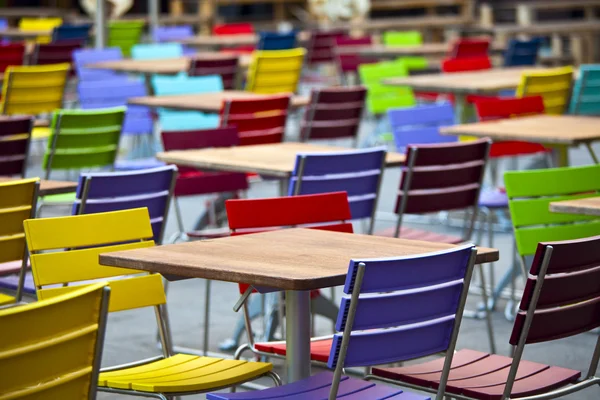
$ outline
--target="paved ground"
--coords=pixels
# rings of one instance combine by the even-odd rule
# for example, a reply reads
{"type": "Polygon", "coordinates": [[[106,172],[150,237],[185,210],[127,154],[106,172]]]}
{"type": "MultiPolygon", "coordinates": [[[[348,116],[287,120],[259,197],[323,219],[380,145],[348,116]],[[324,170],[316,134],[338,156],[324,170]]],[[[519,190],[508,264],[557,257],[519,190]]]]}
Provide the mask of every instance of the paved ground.
{"type": "MultiPolygon", "coordinates": [[[[155,323],[153,309],[117,313],[110,316],[102,366],[107,366],[152,356],[159,353],[155,340],[155,323]]],[[[186,280],[170,284],[168,302],[175,345],[201,348],[203,335],[202,324],[204,304],[204,282],[197,280],[186,280]]],[[[529,360],[582,370],[587,368],[597,334],[584,334],[573,338],[565,339],[557,343],[532,345],[527,348],[525,355],[529,360]]],[[[239,316],[231,310],[239,294],[234,284],[214,281],[212,292],[210,331],[210,350],[217,351],[219,343],[229,337],[239,316]]],[[[488,344],[484,321],[465,318],[460,334],[458,348],[466,347],[487,352],[488,344]]],[[[503,317],[505,301],[501,300],[493,317],[498,353],[507,355],[509,350],[508,339],[513,325],[503,317]]],[[[399,170],[388,170],[385,175],[379,210],[383,217],[388,216],[395,202],[394,194],[399,182],[399,170]]],[[[494,267],[496,279],[510,266],[511,234],[504,232],[496,232],[494,246],[500,249],[501,259],[494,267]]],[[[182,201],[186,224],[191,229],[195,220],[204,210],[205,198],[191,198],[182,201]]],[[[277,196],[277,185],[269,182],[259,182],[253,185],[248,194],[251,198],[277,196]]],[[[410,223],[421,228],[459,233],[458,229],[442,224],[438,217],[410,223]]],[[[564,397],[570,399],[592,400],[600,398],[600,389],[593,387],[582,393],[564,397]]],[[[589,155],[583,149],[571,150],[572,164],[586,164],[591,162],[589,155]]],[[[332,326],[327,320],[317,318],[316,327],[317,334],[328,334],[332,326]]],[[[171,212],[166,237],[175,231],[175,219],[171,212]]],[[[377,225],[378,229],[391,226],[391,222],[383,219],[377,225]]],[[[362,130],[363,136],[374,128],[371,123],[366,123],[362,130]]],[[[472,309],[479,300],[478,296],[471,295],[469,302],[472,309]]],[[[101,394],[100,399],[116,399],[124,396],[101,394]]],[[[70,210],[53,210],[50,214],[66,214],[70,210]]],[[[282,362],[275,360],[277,371],[281,372],[282,362]]],[[[40,172],[39,168],[32,168],[31,177],[40,172]]],[[[296,122],[292,121],[290,131],[295,132],[296,122]]],[[[205,396],[192,396],[185,398],[201,399],[205,396]]],[[[65,177],[60,172],[54,178],[65,177]]],[[[258,319],[257,330],[262,325],[258,319]]],[[[522,165],[533,160],[525,160],[522,165]]],[[[357,231],[362,227],[358,223],[357,231]]]]}

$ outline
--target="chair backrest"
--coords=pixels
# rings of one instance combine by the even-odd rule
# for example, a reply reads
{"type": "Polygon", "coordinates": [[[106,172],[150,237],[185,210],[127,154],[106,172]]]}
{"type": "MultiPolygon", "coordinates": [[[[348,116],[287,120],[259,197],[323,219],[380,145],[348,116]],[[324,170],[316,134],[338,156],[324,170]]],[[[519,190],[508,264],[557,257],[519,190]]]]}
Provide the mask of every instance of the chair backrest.
{"type": "Polygon", "coordinates": [[[447,58],[442,61],[441,69],[445,73],[462,72],[484,70],[493,68],[492,67],[491,59],[487,56],[479,56],[481,57],[473,56],[475,57],[463,58],[447,58]]]}
{"type": "Polygon", "coordinates": [[[528,40],[511,39],[505,52],[504,59],[504,66],[520,66],[537,65],[538,53],[542,43],[541,38],[533,38],[528,40]]]}
{"type": "Polygon", "coordinates": [[[12,66],[18,66],[23,65],[25,60],[26,48],[24,43],[0,43],[0,73],[4,73],[7,67],[12,66]]]}
{"type": "Polygon", "coordinates": [[[373,64],[365,64],[358,66],[359,74],[362,84],[367,87],[367,105],[369,112],[376,115],[384,113],[390,108],[399,107],[410,107],[415,105],[415,98],[412,89],[405,87],[398,87],[381,84],[383,79],[388,78],[407,76],[408,72],[406,65],[400,60],[394,61],[386,61],[373,64]]]}
{"type": "Polygon", "coordinates": [[[486,38],[462,38],[453,43],[452,47],[448,55],[451,58],[458,59],[462,58],[483,57],[488,57],[489,50],[490,44],[490,39],[486,38]]]}
{"type": "MultiPolygon", "coordinates": [[[[174,191],[174,197],[229,192],[234,192],[249,189],[246,173],[214,172],[203,171],[199,173],[198,169],[186,167],[178,167],[179,173],[174,191]]],[[[182,150],[237,146],[239,142],[239,137],[236,126],[224,126],[213,129],[181,131],[161,131],[163,147],[165,151],[182,150]]]]}
{"type": "Polygon", "coordinates": [[[0,176],[12,176],[17,175],[21,177],[25,177],[27,165],[31,135],[35,120],[31,117],[2,117],[0,120],[0,176]]]}
{"type": "Polygon", "coordinates": [[[287,50],[255,51],[252,56],[252,60],[248,72],[248,76],[246,86],[246,90],[251,92],[268,94],[281,93],[295,93],[299,82],[306,50],[301,48],[287,50]]]}
{"type": "Polygon", "coordinates": [[[343,191],[347,193],[351,211],[351,218],[355,220],[369,218],[370,222],[369,235],[372,231],[382,177],[385,166],[386,148],[371,148],[358,150],[320,153],[297,153],[295,164],[290,180],[288,195],[305,195],[343,191]]]}
{"type": "Polygon", "coordinates": [[[266,96],[254,99],[228,99],[224,101],[221,110],[221,125],[235,125],[239,133],[240,145],[251,145],[258,144],[279,143],[283,141],[291,96],[287,93],[282,95],[266,96]]]}
{"type": "MultiPolygon", "coordinates": [[[[53,29],[61,25],[63,21],[62,18],[53,17],[53,18],[27,18],[22,18],[19,22],[19,29],[23,31],[53,31],[53,29]]],[[[51,35],[41,35],[36,38],[37,43],[49,43],[51,40],[51,35]]]]}
{"type": "Polygon", "coordinates": [[[130,56],[131,49],[134,45],[140,43],[145,23],[144,21],[113,20],[108,22],[107,47],[119,47],[123,55],[127,57],[130,56]]]}
{"type": "Polygon", "coordinates": [[[387,31],[383,33],[382,40],[384,45],[389,46],[417,46],[423,44],[423,38],[421,32],[417,31],[387,31]]]}
{"type": "Polygon", "coordinates": [[[346,32],[342,30],[332,30],[328,31],[312,31],[307,46],[307,57],[306,62],[308,66],[314,66],[322,64],[333,63],[335,60],[335,38],[347,36],[346,32]]]}
{"type": "Polygon", "coordinates": [[[411,108],[389,109],[387,115],[391,126],[395,144],[397,151],[403,152],[411,145],[455,142],[458,139],[454,136],[440,134],[440,128],[446,126],[450,126],[454,124],[454,112],[451,103],[438,103],[436,104],[425,104],[416,106],[411,108]]]}
{"type": "Polygon", "coordinates": [[[153,120],[151,111],[148,107],[137,105],[127,105],[128,98],[146,96],[147,94],[147,88],[143,80],[115,76],[100,81],[94,80],[90,81],[80,80],[77,86],[77,92],[81,109],[94,109],[127,106],[122,130],[123,134],[147,134],[153,132],[153,120]]]}
{"type": "Polygon", "coordinates": [[[21,66],[17,67],[13,66],[7,68],[5,73],[3,85],[2,106],[1,113],[9,115],[20,114],[27,114],[36,115],[42,113],[52,112],[62,106],[63,96],[70,64],[61,64],[38,66],[21,66]]]}
{"type": "Polygon", "coordinates": [[[520,171],[505,171],[504,179],[518,252],[522,257],[535,254],[538,242],[579,239],[600,234],[600,221],[597,217],[582,215],[557,213],[549,211],[549,202],[588,197],[600,193],[600,165],[590,165],[592,166],[573,167],[520,171]]]}
{"type": "Polygon", "coordinates": [[[93,24],[79,24],[75,25],[69,24],[63,24],[59,26],[54,28],[52,37],[52,41],[55,42],[66,40],[76,40],[80,41],[85,44],[88,42],[90,35],[90,30],[93,24]]]}
{"type": "Polygon", "coordinates": [[[116,158],[125,112],[125,107],[117,107],[89,110],[59,110],[54,113],[51,124],[51,135],[48,141],[48,146],[45,153],[42,166],[46,169],[46,180],[50,177],[51,171],[57,169],[77,169],[101,167],[112,167],[116,158]]]}
{"type": "Polygon", "coordinates": [[[7,19],[5,18],[0,18],[0,29],[4,29],[3,30],[9,27],[9,24],[7,19]]]}
{"type": "Polygon", "coordinates": [[[76,194],[76,201],[73,206],[72,214],[89,214],[138,208],[148,208],[155,243],[162,243],[171,199],[177,175],[177,167],[170,165],[149,169],[121,172],[110,172],[84,173],[80,175],[78,188],[76,194]]]}
{"type": "Polygon", "coordinates": [[[258,44],[256,48],[258,50],[285,50],[292,49],[296,47],[296,32],[292,31],[292,32],[281,33],[277,32],[259,32],[259,39],[258,44]]]}
{"type": "Polygon", "coordinates": [[[546,113],[559,115],[565,113],[568,107],[573,79],[573,69],[571,66],[563,67],[538,71],[533,70],[528,72],[523,73],[520,84],[517,88],[517,97],[538,95],[543,96],[546,113]]]}
{"type": "Polygon", "coordinates": [[[227,23],[223,24],[218,24],[214,25],[212,30],[213,34],[218,35],[225,35],[246,34],[250,34],[254,33],[254,26],[250,23],[227,23]]]}
{"type": "Polygon", "coordinates": [[[151,82],[155,95],[171,95],[184,94],[207,93],[224,91],[221,77],[217,75],[203,76],[198,76],[190,77],[183,74],[173,76],[157,75],[152,76],[151,82]]]}
{"type": "Polygon", "coordinates": [[[571,100],[569,112],[576,115],[600,115],[600,64],[594,65],[584,65],[580,66],[580,74],[579,78],[574,85],[571,100]]]}
{"type": "Polygon", "coordinates": [[[182,25],[178,26],[158,26],[152,29],[151,35],[154,42],[158,43],[167,42],[171,42],[175,40],[183,39],[188,38],[194,35],[194,31],[191,25],[182,25]]]}
{"type": "Polygon", "coordinates": [[[91,399],[95,397],[102,352],[110,290],[105,283],[99,283],[64,295],[26,305],[0,310],[0,323],[3,327],[0,333],[0,385],[3,397],[13,399],[40,398],[67,398],[75,400],[91,399]]]}
{"type": "Polygon", "coordinates": [[[131,53],[132,59],[148,60],[153,59],[174,58],[183,57],[183,48],[181,44],[177,43],[154,43],[152,44],[135,44],[131,49],[131,53]]]}
{"type": "Polygon", "coordinates": [[[98,256],[103,253],[140,248],[154,247],[153,234],[148,211],[145,207],[120,211],[92,214],[50,218],[32,219],[24,221],[25,231],[38,300],[43,300],[77,290],[82,286],[78,283],[97,279],[126,278],[109,281],[112,293],[108,311],[118,311],[165,304],[166,299],[161,274],[144,274],[138,270],[122,268],[112,268],[100,265],[98,256]]]}
{"type": "Polygon", "coordinates": [[[65,63],[73,64],[73,52],[82,47],[83,43],[81,40],[65,40],[59,42],[42,44],[44,43],[38,43],[35,48],[30,58],[30,63],[33,65],[41,65],[65,63]]]}
{"type": "Polygon", "coordinates": [[[361,86],[354,87],[312,89],[309,105],[306,108],[303,119],[300,126],[300,140],[305,141],[319,139],[352,138],[356,144],[360,123],[364,109],[366,94],[366,88],[361,86]]]}
{"type": "MultiPolygon", "coordinates": [[[[346,73],[350,72],[354,73],[358,73],[358,66],[362,64],[376,62],[376,59],[354,54],[346,53],[342,54],[335,50],[335,60],[338,68],[341,73],[346,73]]],[[[335,37],[335,47],[338,48],[360,46],[369,46],[374,42],[371,36],[356,37],[344,36],[335,37]]]]}
{"type": "Polygon", "coordinates": [[[231,90],[236,88],[237,78],[238,74],[239,56],[232,54],[233,55],[203,56],[200,58],[192,58],[190,62],[190,67],[188,71],[188,76],[195,76],[218,75],[222,77],[223,87],[226,90],[231,90]]]}
{"type": "Polygon", "coordinates": [[[123,60],[121,49],[117,47],[111,47],[113,48],[97,49],[80,49],[73,52],[74,65],[78,76],[80,80],[90,81],[91,80],[102,80],[112,78],[118,75],[114,71],[108,70],[94,69],[86,68],[84,65],[102,62],[115,61],[123,60]]]}

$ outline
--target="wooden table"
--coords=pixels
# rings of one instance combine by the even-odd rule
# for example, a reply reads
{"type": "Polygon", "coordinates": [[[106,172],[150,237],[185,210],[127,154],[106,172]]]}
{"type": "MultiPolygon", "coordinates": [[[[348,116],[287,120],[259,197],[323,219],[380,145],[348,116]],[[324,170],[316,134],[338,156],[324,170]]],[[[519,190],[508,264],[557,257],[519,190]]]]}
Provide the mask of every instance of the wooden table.
{"type": "MultiPolygon", "coordinates": [[[[225,47],[250,46],[257,45],[259,37],[255,34],[239,34],[237,35],[199,35],[189,38],[178,40],[178,42],[188,46],[204,48],[215,50],[225,47]]],[[[310,37],[310,32],[306,31],[300,31],[297,36],[297,40],[299,44],[306,43],[310,37]]]]}
{"type": "MultiPolygon", "coordinates": [[[[310,290],[344,284],[349,261],[353,259],[412,255],[452,248],[452,245],[374,236],[305,229],[287,229],[278,231],[167,245],[99,255],[101,264],[190,277],[247,283],[256,286],[268,286],[286,291],[286,332],[287,346],[286,365],[288,380],[295,381],[310,376],[310,290]]],[[[496,249],[479,248],[476,263],[494,262],[500,258],[496,249]]]]}
{"type": "MultiPolygon", "coordinates": [[[[328,152],[350,150],[352,149],[306,143],[290,142],[283,143],[232,147],[222,148],[211,148],[194,150],[169,151],[156,154],[157,158],[162,161],[183,166],[233,172],[245,172],[286,179],[290,177],[293,171],[297,153],[304,152],[328,152]]],[[[396,153],[387,153],[386,160],[386,167],[394,167],[403,165],[405,160],[404,154],[396,153]]]]}
{"type": "MultiPolygon", "coordinates": [[[[489,137],[495,140],[504,141],[515,140],[539,143],[549,146],[554,146],[560,149],[566,149],[570,146],[585,145],[590,153],[595,163],[599,162],[591,146],[592,141],[600,140],[600,118],[594,117],[563,115],[537,115],[522,117],[458,125],[442,128],[440,133],[450,135],[467,135],[481,137],[489,137]]],[[[561,158],[558,165],[565,166],[569,164],[567,151],[561,151],[561,158]]]]}
{"type": "MultiPolygon", "coordinates": [[[[345,46],[341,47],[336,50],[339,54],[360,54],[358,55],[378,58],[393,58],[405,56],[441,57],[445,56],[451,51],[451,46],[446,43],[424,43],[424,44],[413,46],[397,46],[375,45],[345,46]]],[[[493,43],[490,48],[491,53],[500,53],[504,51],[506,46],[500,43],[493,43]]]]}
{"type": "MultiPolygon", "coordinates": [[[[40,186],[39,195],[42,196],[71,193],[75,192],[78,185],[77,182],[64,181],[44,180],[40,180],[40,186]]],[[[0,183],[20,179],[18,178],[0,177],[0,183]]]]}
{"type": "Polygon", "coordinates": [[[600,195],[595,197],[589,197],[578,199],[568,200],[555,202],[551,202],[549,206],[550,211],[558,213],[578,214],[594,216],[600,216],[600,195]]]}
{"type": "MultiPolygon", "coordinates": [[[[221,92],[183,95],[146,96],[128,99],[128,104],[141,105],[153,108],[166,108],[182,110],[192,110],[211,113],[217,113],[220,111],[223,101],[227,99],[246,99],[259,98],[263,95],[250,92],[230,90],[221,92]]],[[[294,108],[305,106],[309,103],[309,97],[305,96],[293,95],[290,106],[294,108]]]]}
{"type": "Polygon", "coordinates": [[[47,36],[52,35],[52,31],[50,30],[31,31],[27,30],[24,31],[18,28],[7,28],[0,31],[0,38],[17,39],[35,39],[40,36],[47,36]]]}

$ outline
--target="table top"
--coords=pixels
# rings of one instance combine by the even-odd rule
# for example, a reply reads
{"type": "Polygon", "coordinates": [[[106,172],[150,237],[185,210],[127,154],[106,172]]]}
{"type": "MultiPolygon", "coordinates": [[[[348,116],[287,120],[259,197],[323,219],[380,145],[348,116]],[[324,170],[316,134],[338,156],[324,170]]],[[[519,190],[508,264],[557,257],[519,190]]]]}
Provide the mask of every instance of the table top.
{"type": "MultiPolygon", "coordinates": [[[[320,145],[309,143],[285,142],[283,143],[231,147],[223,148],[210,148],[195,150],[170,151],[159,153],[155,156],[161,161],[182,166],[233,172],[244,172],[262,174],[275,177],[287,178],[292,174],[297,154],[301,152],[330,152],[352,150],[348,148],[320,145]]],[[[388,152],[386,158],[386,167],[402,166],[406,158],[404,154],[388,152]]]]}
{"type": "MultiPolygon", "coordinates": [[[[227,35],[198,35],[188,38],[177,40],[182,44],[195,47],[202,47],[217,48],[224,47],[247,46],[251,46],[258,43],[258,34],[229,34],[227,35]]],[[[310,36],[310,32],[306,31],[300,31],[297,36],[297,41],[301,43],[309,40],[310,36]]]]}
{"type": "MultiPolygon", "coordinates": [[[[426,43],[416,46],[398,46],[376,45],[368,45],[346,46],[337,48],[338,54],[358,54],[362,56],[368,56],[381,58],[407,56],[445,56],[450,52],[451,46],[447,43],[426,43]]],[[[490,50],[495,53],[501,52],[505,50],[506,46],[500,43],[493,43],[490,50]]]]}
{"type": "Polygon", "coordinates": [[[550,211],[558,213],[579,214],[595,216],[600,216],[600,196],[596,196],[594,197],[589,197],[585,198],[561,201],[555,202],[551,202],[549,207],[550,211]]]}
{"type": "Polygon", "coordinates": [[[531,116],[465,124],[442,128],[440,133],[448,135],[468,135],[480,137],[489,137],[495,140],[516,140],[547,144],[575,145],[581,143],[587,143],[600,139],[600,118],[594,117],[563,115],[537,115],[531,116]]]}
{"type": "MultiPolygon", "coordinates": [[[[40,180],[40,188],[39,195],[42,196],[71,193],[75,192],[78,185],[77,182],[45,180],[40,180]]],[[[20,179],[21,178],[0,177],[0,182],[3,182],[20,179]]]]}
{"type": "Polygon", "coordinates": [[[32,31],[26,30],[24,31],[18,28],[12,28],[11,27],[4,29],[0,30],[0,37],[9,38],[31,39],[35,39],[39,36],[46,36],[52,34],[52,30],[48,30],[32,31]]]}
{"type": "MultiPolygon", "coordinates": [[[[307,229],[293,228],[254,234],[160,246],[99,255],[101,265],[124,267],[180,276],[248,283],[252,285],[273,287],[285,290],[310,290],[344,284],[350,259],[414,255],[451,248],[453,245],[430,242],[408,240],[385,237],[307,229]]],[[[500,253],[495,249],[479,248],[476,261],[480,263],[497,261],[500,253]]]]}
{"type": "MultiPolygon", "coordinates": [[[[129,104],[142,105],[154,108],[167,108],[183,110],[191,110],[216,113],[220,111],[223,101],[227,99],[247,99],[258,98],[265,95],[244,91],[227,90],[222,92],[181,95],[146,96],[127,99],[129,104]]],[[[309,104],[309,97],[305,96],[293,95],[290,106],[294,108],[305,106],[309,104]]]]}
{"type": "Polygon", "coordinates": [[[600,21],[555,21],[553,22],[536,22],[533,24],[525,26],[514,24],[499,24],[491,28],[496,34],[507,34],[511,35],[520,34],[549,34],[562,33],[566,34],[573,33],[579,33],[596,32],[600,31],[600,21]]]}

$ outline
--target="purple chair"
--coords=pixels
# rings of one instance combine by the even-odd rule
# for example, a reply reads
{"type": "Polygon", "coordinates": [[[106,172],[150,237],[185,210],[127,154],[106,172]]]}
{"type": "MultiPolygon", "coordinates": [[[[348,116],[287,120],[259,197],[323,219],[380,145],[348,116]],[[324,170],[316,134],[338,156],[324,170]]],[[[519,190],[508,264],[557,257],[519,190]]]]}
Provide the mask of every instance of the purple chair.
{"type": "Polygon", "coordinates": [[[25,177],[32,129],[35,120],[31,117],[2,117],[0,120],[0,176],[12,176],[17,175],[22,178],[25,177]]]}
{"type": "MultiPolygon", "coordinates": [[[[179,26],[159,26],[152,30],[152,41],[156,43],[160,43],[173,42],[181,39],[185,39],[194,36],[194,31],[191,25],[181,25],[179,26]]],[[[183,47],[183,51],[184,55],[192,55],[197,53],[196,49],[184,46],[183,47]]]]}
{"type": "Polygon", "coordinates": [[[99,50],[97,49],[87,49],[75,50],[73,53],[73,59],[76,72],[80,81],[89,81],[94,80],[98,81],[112,78],[123,75],[118,74],[113,71],[107,70],[85,68],[86,64],[98,63],[101,62],[122,60],[123,58],[120,47],[113,47],[99,50]]]}
{"type": "Polygon", "coordinates": [[[477,251],[471,244],[438,252],[412,256],[357,260],[351,260],[344,288],[345,297],[341,301],[336,327],[339,332],[328,339],[316,339],[312,343],[327,341],[331,342],[327,366],[335,372],[324,372],[287,385],[249,393],[212,393],[207,395],[207,400],[266,399],[302,398],[309,399],[351,399],[370,400],[374,399],[431,400],[430,396],[405,392],[400,388],[377,384],[359,379],[342,376],[343,368],[370,366],[404,361],[446,352],[443,371],[437,390],[437,398],[441,400],[445,391],[477,251]]]}

